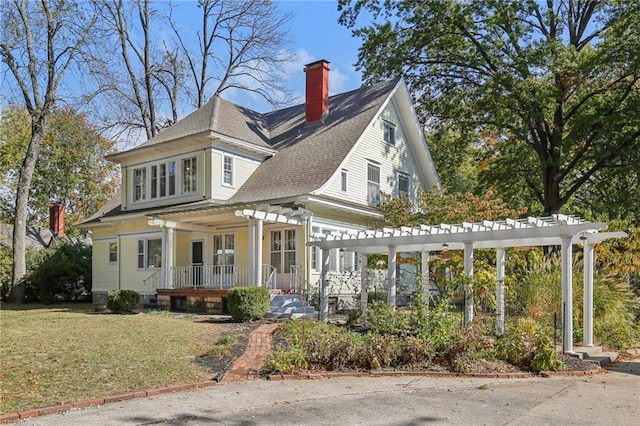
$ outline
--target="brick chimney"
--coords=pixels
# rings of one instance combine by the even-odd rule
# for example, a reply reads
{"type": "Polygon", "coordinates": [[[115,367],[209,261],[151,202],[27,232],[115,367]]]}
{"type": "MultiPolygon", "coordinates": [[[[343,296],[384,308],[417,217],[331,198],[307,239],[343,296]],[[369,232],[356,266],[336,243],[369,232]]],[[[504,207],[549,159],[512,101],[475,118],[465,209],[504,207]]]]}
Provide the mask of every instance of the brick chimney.
{"type": "Polygon", "coordinates": [[[54,204],[48,204],[49,209],[50,229],[55,237],[65,237],[64,225],[64,204],[60,203],[54,204]]]}
{"type": "Polygon", "coordinates": [[[328,76],[330,69],[329,62],[324,59],[305,65],[304,71],[306,74],[306,88],[305,115],[307,123],[324,122],[329,112],[328,99],[329,80],[328,76]]]}

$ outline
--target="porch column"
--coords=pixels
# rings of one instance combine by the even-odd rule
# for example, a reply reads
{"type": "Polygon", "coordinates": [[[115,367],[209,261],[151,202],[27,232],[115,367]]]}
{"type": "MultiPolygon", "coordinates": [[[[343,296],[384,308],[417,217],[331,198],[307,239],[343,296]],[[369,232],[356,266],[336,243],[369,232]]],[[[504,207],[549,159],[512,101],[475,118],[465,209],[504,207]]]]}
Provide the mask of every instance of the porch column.
{"type": "Polygon", "coordinates": [[[256,276],[255,273],[256,264],[255,251],[255,237],[256,227],[254,219],[249,219],[248,224],[248,244],[249,248],[248,253],[248,281],[247,285],[252,285],[257,286],[257,283],[253,282],[256,276]]]}
{"type": "Polygon", "coordinates": [[[464,242],[464,265],[465,281],[464,290],[465,302],[464,323],[466,324],[474,320],[474,307],[473,286],[471,281],[473,278],[473,242],[464,242]]]}
{"type": "Polygon", "coordinates": [[[165,288],[173,288],[173,269],[175,265],[174,254],[174,228],[168,227],[164,227],[165,234],[164,236],[165,246],[163,251],[165,254],[165,262],[163,263],[164,267],[163,267],[165,276],[164,280],[165,284],[165,288]]]}
{"type": "Polygon", "coordinates": [[[423,287],[423,292],[427,306],[429,306],[430,298],[430,278],[429,273],[430,253],[427,251],[422,251],[421,254],[421,271],[423,287]]]}
{"type": "Polygon", "coordinates": [[[593,281],[594,259],[594,245],[589,243],[584,243],[584,272],[583,295],[584,300],[583,307],[583,335],[584,333],[583,344],[586,346],[593,346],[593,281]]]}
{"type": "Polygon", "coordinates": [[[498,248],[496,251],[496,335],[501,336],[504,334],[505,318],[504,291],[505,291],[504,281],[505,265],[505,252],[504,248],[498,248]]]}
{"type": "Polygon", "coordinates": [[[360,303],[362,315],[363,318],[366,318],[367,313],[368,299],[368,287],[366,278],[367,268],[367,255],[360,253],[358,261],[359,261],[361,280],[361,298],[360,303]]]}
{"type": "Polygon", "coordinates": [[[328,277],[330,257],[330,253],[329,249],[322,249],[321,252],[322,267],[321,272],[321,280],[320,303],[320,321],[324,322],[328,322],[329,312],[329,286],[328,277]]]}
{"type": "Polygon", "coordinates": [[[572,238],[570,237],[562,237],[561,253],[562,257],[562,301],[563,345],[562,345],[564,353],[573,353],[573,348],[572,305],[572,244],[571,242],[572,238]]]}
{"type": "Polygon", "coordinates": [[[262,267],[262,257],[263,229],[263,219],[257,219],[255,224],[256,228],[255,237],[255,286],[263,286],[262,267]]]}
{"type": "Polygon", "coordinates": [[[388,297],[388,302],[391,307],[395,310],[396,306],[396,257],[397,252],[396,247],[389,247],[388,254],[388,264],[387,277],[389,290],[388,297]]]}

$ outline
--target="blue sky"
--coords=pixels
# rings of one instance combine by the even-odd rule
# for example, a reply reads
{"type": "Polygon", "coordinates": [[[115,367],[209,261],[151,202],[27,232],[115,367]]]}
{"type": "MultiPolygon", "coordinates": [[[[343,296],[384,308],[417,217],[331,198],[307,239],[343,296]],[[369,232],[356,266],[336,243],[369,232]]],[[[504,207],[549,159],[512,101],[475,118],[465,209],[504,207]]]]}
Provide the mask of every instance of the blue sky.
{"type": "MultiPolygon", "coordinates": [[[[337,2],[329,0],[279,0],[279,5],[282,10],[292,13],[293,18],[290,24],[291,48],[296,58],[288,68],[287,87],[292,90],[299,101],[303,101],[304,91],[304,65],[319,59],[327,59],[331,64],[331,70],[329,76],[329,85],[330,95],[355,89],[361,86],[361,73],[356,71],[354,65],[356,61],[360,40],[352,37],[350,30],[338,24],[337,2]]],[[[265,112],[271,109],[264,100],[245,93],[234,92],[222,95],[227,99],[260,112],[265,112]]]]}

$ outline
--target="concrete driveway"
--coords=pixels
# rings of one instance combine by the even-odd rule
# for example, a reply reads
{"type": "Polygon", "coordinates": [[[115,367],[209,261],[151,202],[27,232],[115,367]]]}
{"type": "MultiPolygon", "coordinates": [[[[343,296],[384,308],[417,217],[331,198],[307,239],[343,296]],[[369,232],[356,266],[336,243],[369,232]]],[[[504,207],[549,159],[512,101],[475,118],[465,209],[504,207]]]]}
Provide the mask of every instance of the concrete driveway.
{"type": "Polygon", "coordinates": [[[419,425],[423,424],[524,425],[558,424],[567,425],[638,425],[640,420],[640,362],[617,363],[610,372],[593,376],[514,379],[446,378],[410,377],[344,378],[292,381],[261,381],[233,382],[209,388],[132,400],[25,420],[19,424],[38,425],[190,425],[213,424],[238,425],[419,425]]]}

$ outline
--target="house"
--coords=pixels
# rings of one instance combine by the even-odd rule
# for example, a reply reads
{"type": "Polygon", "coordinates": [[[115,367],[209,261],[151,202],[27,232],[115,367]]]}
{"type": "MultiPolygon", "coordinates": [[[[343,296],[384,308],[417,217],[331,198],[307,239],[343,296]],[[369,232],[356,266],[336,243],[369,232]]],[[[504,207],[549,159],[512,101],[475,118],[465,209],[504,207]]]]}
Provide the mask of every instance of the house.
{"type": "MultiPolygon", "coordinates": [[[[309,290],[318,282],[321,268],[319,250],[306,245],[313,232],[356,231],[379,227],[383,218],[376,208],[382,193],[397,194],[403,192],[415,199],[418,190],[438,185],[438,179],[405,83],[402,79],[380,83],[332,96],[328,95],[330,62],[321,60],[305,66],[306,80],[306,103],[262,114],[217,97],[140,146],[106,157],[121,166],[122,184],[119,194],[80,226],[91,231],[93,242],[93,303],[101,303],[109,290],[123,288],[158,295],[158,304],[180,310],[192,307],[214,312],[222,310],[227,288],[238,285],[258,285],[286,291],[309,290]]],[[[330,255],[331,269],[337,273],[355,269],[356,253],[334,251],[330,255]]]]}

